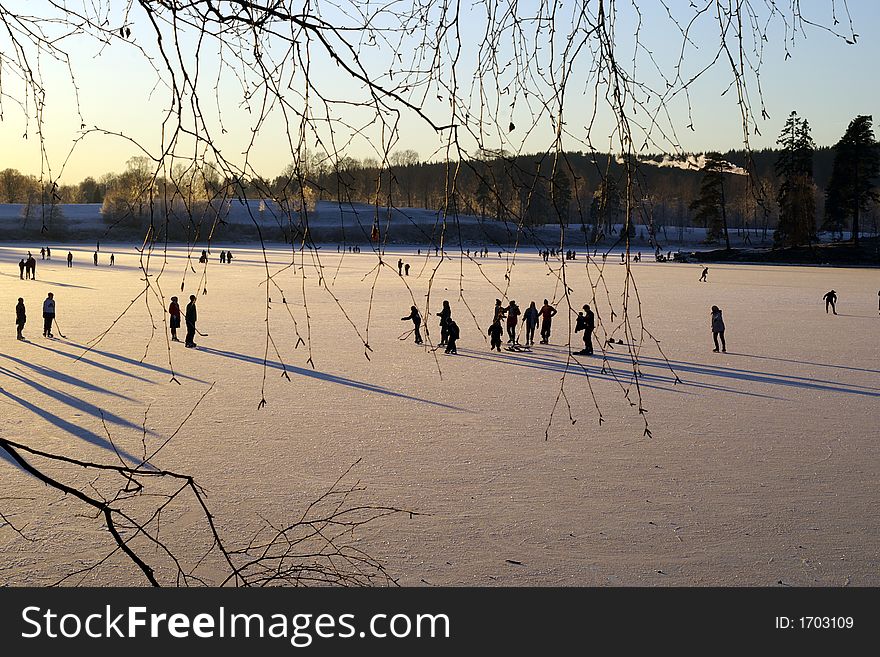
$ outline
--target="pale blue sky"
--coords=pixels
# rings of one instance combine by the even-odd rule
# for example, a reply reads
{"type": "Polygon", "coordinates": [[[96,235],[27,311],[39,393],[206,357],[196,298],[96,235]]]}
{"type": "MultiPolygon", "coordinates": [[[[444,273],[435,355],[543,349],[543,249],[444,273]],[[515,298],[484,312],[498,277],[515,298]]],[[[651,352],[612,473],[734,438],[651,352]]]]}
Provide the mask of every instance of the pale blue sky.
{"type": "MultiPolygon", "coordinates": [[[[875,70],[880,58],[877,34],[880,23],[880,4],[871,0],[850,0],[849,7],[860,41],[854,46],[812,28],[791,47],[792,59],[784,59],[782,24],[775,24],[763,56],[761,81],[769,119],[757,118],[762,135],[750,137],[753,149],[773,145],[787,114],[793,109],[810,121],[816,143],[829,146],[838,140],[849,121],[858,114],[880,114],[880,98],[875,70]]],[[[157,151],[162,137],[162,109],[167,107],[167,89],[129,45],[117,40],[100,51],[92,42],[69,41],[85,125],[128,134],[157,151]]],[[[666,150],[678,146],[689,151],[724,150],[743,146],[741,119],[732,88],[722,95],[729,82],[729,67],[721,63],[691,87],[692,132],[685,127],[689,121],[682,95],[670,104],[671,122],[676,126],[676,145],[655,137],[666,150]]],[[[45,59],[40,63],[47,90],[44,133],[53,176],[58,172],[81,128],[66,68],[45,59]]],[[[38,175],[42,166],[34,118],[26,125],[22,112],[8,98],[22,92],[6,74],[3,80],[3,117],[0,128],[0,168],[11,167],[38,175]]],[[[220,107],[226,133],[220,136],[214,101],[202,105],[224,156],[241,167],[256,115],[242,104],[242,95],[228,76],[221,83],[220,107]]],[[[77,147],[64,170],[62,180],[73,184],[86,176],[124,170],[126,159],[139,153],[131,143],[117,137],[92,134],[77,147]]],[[[505,97],[496,120],[506,129],[486,136],[485,145],[529,152],[550,148],[554,139],[550,118],[541,116],[530,135],[525,137],[531,114],[521,96],[511,112],[505,97]],[[518,130],[506,135],[507,122],[515,122],[518,130]]],[[[248,157],[251,168],[265,176],[275,176],[291,159],[281,113],[275,110],[261,126],[248,157]]],[[[681,42],[659,2],[643,2],[642,40],[660,66],[667,69],[676,61],[681,42]]],[[[584,55],[569,84],[566,100],[566,128],[575,136],[562,144],[572,150],[582,150],[592,98],[588,58],[584,55]]],[[[420,120],[404,112],[395,149],[412,148],[424,159],[442,159],[444,140],[420,120]]],[[[472,15],[462,21],[458,88],[466,95],[474,78],[474,60],[485,26],[472,15]]],[[[339,99],[363,98],[363,92],[323,57],[315,53],[311,79],[325,93],[339,99]]],[[[700,49],[687,49],[685,68],[693,72],[714,54],[709,44],[717,41],[717,23],[708,19],[696,24],[692,37],[700,49]]],[[[375,128],[349,141],[350,130],[338,124],[333,132],[338,144],[354,157],[375,156],[377,145],[389,136],[375,128]]],[[[618,56],[628,64],[632,55],[634,13],[620,1],[616,38],[620,48],[618,56]]],[[[613,125],[607,112],[601,112],[589,138],[596,149],[608,149],[613,125]]],[[[201,54],[203,91],[212,87],[216,69],[216,46],[212,45],[201,54]]],[[[424,108],[439,124],[449,121],[449,102],[430,93],[424,108]]],[[[387,71],[388,49],[378,47],[366,50],[364,61],[375,71],[387,71]]],[[[367,120],[365,111],[344,107],[335,116],[356,127],[367,120]]],[[[829,21],[831,1],[815,0],[807,3],[816,20],[829,21]]],[[[641,52],[638,73],[655,88],[663,88],[650,69],[650,60],[641,52]]],[[[148,44],[149,26],[132,14],[133,39],[148,44]]],[[[673,12],[684,14],[690,5],[686,0],[667,0],[673,12]]],[[[303,103],[293,94],[285,95],[295,108],[303,103]]],[[[470,151],[475,145],[462,135],[462,141],[470,151]]],[[[543,48],[540,57],[549,57],[549,48],[543,48]]],[[[8,44],[0,38],[0,49],[6,50],[8,44]]],[[[756,96],[752,96],[754,108],[760,110],[756,96]]],[[[561,3],[570,12],[571,2],[561,3]]]]}

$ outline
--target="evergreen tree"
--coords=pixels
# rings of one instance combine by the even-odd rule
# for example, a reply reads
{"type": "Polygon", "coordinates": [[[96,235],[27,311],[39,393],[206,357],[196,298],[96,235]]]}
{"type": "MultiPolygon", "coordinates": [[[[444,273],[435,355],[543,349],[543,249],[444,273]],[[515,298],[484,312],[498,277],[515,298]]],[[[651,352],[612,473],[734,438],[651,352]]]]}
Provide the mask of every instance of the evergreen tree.
{"type": "Polygon", "coordinates": [[[554,211],[560,223],[567,225],[569,218],[569,210],[572,198],[572,192],[570,178],[560,166],[551,177],[551,199],[554,211]]]}
{"type": "Polygon", "coordinates": [[[782,149],[775,164],[776,174],[780,179],[777,201],[780,210],[778,224],[774,237],[776,245],[785,246],[812,243],[816,238],[815,217],[815,186],[813,180],[813,156],[815,145],[810,135],[810,129],[807,120],[798,118],[797,113],[792,111],[777,141],[782,149]]]}
{"type": "Polygon", "coordinates": [[[594,227],[593,242],[598,241],[603,236],[610,235],[614,225],[618,220],[623,211],[621,197],[616,182],[609,176],[603,176],[593,196],[590,208],[590,212],[594,227]]]}
{"type": "Polygon", "coordinates": [[[845,220],[851,219],[851,231],[853,243],[858,243],[860,228],[860,214],[871,201],[876,202],[880,197],[874,189],[874,182],[880,173],[880,150],[874,136],[872,125],[872,115],[860,115],[851,121],[844,135],[835,147],[836,152],[831,177],[826,193],[825,220],[822,227],[842,232],[845,220]]]}
{"type": "Polygon", "coordinates": [[[726,164],[719,153],[707,153],[705,163],[702,170],[703,176],[699,196],[690,203],[690,209],[695,212],[695,217],[700,224],[705,226],[707,230],[706,236],[708,242],[715,242],[723,236],[725,240],[726,248],[730,250],[730,244],[727,226],[726,202],[723,175],[726,164]]]}

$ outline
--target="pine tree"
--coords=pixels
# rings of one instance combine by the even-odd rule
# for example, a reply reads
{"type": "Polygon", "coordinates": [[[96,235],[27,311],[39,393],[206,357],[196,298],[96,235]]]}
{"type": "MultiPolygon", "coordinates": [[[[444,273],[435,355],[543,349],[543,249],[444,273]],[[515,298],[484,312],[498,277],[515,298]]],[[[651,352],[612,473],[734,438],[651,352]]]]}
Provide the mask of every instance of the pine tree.
{"type": "Polygon", "coordinates": [[[616,182],[609,176],[604,176],[600,182],[598,187],[594,193],[590,208],[590,212],[594,227],[593,242],[597,241],[611,233],[613,226],[618,220],[623,211],[621,197],[616,182]]]}
{"type": "Polygon", "coordinates": [[[726,248],[731,249],[727,227],[726,208],[723,174],[726,164],[719,153],[707,153],[705,163],[702,169],[703,176],[699,196],[690,203],[690,209],[695,212],[695,217],[699,223],[705,226],[707,230],[706,237],[708,242],[714,242],[723,236],[725,240],[726,248]]]}
{"type": "Polygon", "coordinates": [[[780,211],[778,224],[774,237],[776,245],[787,246],[812,243],[816,238],[815,215],[815,185],[813,181],[813,156],[815,145],[811,137],[809,123],[804,119],[800,119],[794,110],[790,115],[777,141],[782,148],[775,166],[776,174],[781,180],[777,198],[780,211]]]}
{"type": "Polygon", "coordinates": [[[872,115],[860,115],[851,121],[844,135],[835,147],[835,157],[831,176],[826,193],[826,201],[824,227],[842,232],[845,221],[851,218],[851,231],[853,243],[858,243],[860,228],[860,214],[871,201],[876,202],[880,197],[874,188],[874,181],[880,174],[880,150],[874,136],[872,125],[872,115]]]}

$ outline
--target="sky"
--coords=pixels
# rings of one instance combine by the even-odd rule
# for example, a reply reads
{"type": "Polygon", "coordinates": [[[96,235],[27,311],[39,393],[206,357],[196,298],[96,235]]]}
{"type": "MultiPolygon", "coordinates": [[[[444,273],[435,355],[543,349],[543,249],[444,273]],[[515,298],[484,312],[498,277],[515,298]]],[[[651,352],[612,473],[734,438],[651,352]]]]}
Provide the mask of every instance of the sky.
{"type": "MultiPolygon", "coordinates": [[[[68,183],[123,170],[129,157],[142,154],[135,141],[155,155],[168,145],[169,74],[157,74],[146,55],[161,69],[153,31],[137,5],[126,18],[120,13],[125,4],[111,0],[106,13],[107,25],[129,25],[132,35],[102,46],[89,37],[67,36],[60,42],[70,58],[69,64],[30,54],[29,63],[40,74],[46,94],[42,122],[36,120],[33,98],[23,107],[24,85],[11,74],[9,58],[15,56],[7,37],[0,37],[0,111],[0,169],[9,167],[68,183]]],[[[491,7],[502,25],[504,2],[466,7],[457,28],[439,38],[429,29],[422,34],[417,20],[388,35],[388,42],[361,43],[361,61],[370,74],[388,85],[387,70],[416,68],[421,38],[441,43],[445,55],[458,54],[456,64],[441,66],[442,75],[459,86],[459,120],[465,103],[471,123],[480,112],[477,91],[482,80],[487,102],[481,111],[502,128],[483,131],[478,141],[459,128],[460,141],[470,153],[481,146],[516,152],[536,152],[554,148],[556,102],[541,75],[559,71],[565,30],[528,37],[533,24],[524,20],[518,42],[509,21],[495,52],[505,96],[495,94],[494,76],[480,74],[476,67],[486,35],[486,7],[491,7]],[[539,44],[525,88],[517,89],[510,62],[523,61],[535,42],[539,44]],[[394,58],[393,45],[406,57],[394,58]]],[[[880,4],[870,0],[850,0],[848,6],[859,40],[852,46],[816,27],[787,40],[783,21],[771,21],[762,57],[760,82],[767,116],[762,119],[754,79],[748,86],[760,134],[749,135],[752,148],[772,147],[790,110],[810,120],[817,145],[834,145],[855,115],[880,113],[880,97],[874,69],[880,58],[880,4]]],[[[239,78],[247,72],[220,66],[221,53],[229,63],[248,48],[229,40],[219,44],[187,37],[180,41],[184,60],[199,62],[200,108],[218,154],[235,166],[272,178],[291,161],[304,100],[305,77],[293,61],[306,50],[289,51],[270,39],[259,46],[285,68],[279,93],[287,107],[275,102],[262,121],[261,88],[245,99],[239,78]]],[[[383,150],[414,149],[424,161],[447,157],[448,131],[439,133],[398,101],[390,101],[386,125],[370,124],[373,113],[352,104],[370,96],[317,46],[308,50],[313,129],[306,132],[306,144],[310,150],[335,149],[355,158],[380,157],[383,150]],[[328,113],[321,99],[335,101],[328,113]]],[[[636,146],[651,152],[724,150],[743,147],[742,119],[730,81],[730,69],[722,60],[689,87],[690,109],[682,93],[671,99],[646,141],[644,131],[636,130],[636,146]]],[[[590,51],[583,50],[572,67],[566,89],[562,147],[568,150],[619,150],[609,110],[600,109],[593,123],[590,119],[597,74],[590,51]]],[[[681,53],[682,38],[668,16],[687,17],[693,13],[687,0],[667,0],[669,15],[660,2],[640,2],[642,50],[638,54],[636,76],[657,90],[666,88],[655,68],[670,73],[681,53]]],[[[683,55],[685,79],[711,61],[717,50],[719,25],[708,12],[695,23],[683,55]]],[[[451,122],[450,93],[437,85],[413,89],[403,95],[439,125],[451,122]]],[[[630,2],[618,2],[614,38],[621,64],[632,73],[633,37],[639,22],[630,2]]],[[[830,25],[832,0],[815,0],[807,4],[808,17],[830,25]]],[[[569,26],[577,5],[567,0],[558,4],[557,25],[569,26]]],[[[183,158],[204,153],[184,136],[174,151],[183,158]]],[[[359,16],[333,15],[331,8],[324,16],[336,25],[353,24],[359,16]]],[[[374,15],[374,24],[394,28],[394,18],[383,12],[374,15]]],[[[841,0],[835,0],[841,32],[849,31],[841,0]]],[[[526,1],[519,4],[521,17],[537,11],[526,1]]],[[[184,117],[190,116],[189,95],[184,94],[184,117]]],[[[637,111],[633,119],[643,125],[648,116],[637,111]]],[[[440,10],[431,4],[428,25],[440,10]]],[[[345,48],[337,41],[335,50],[345,56],[345,48]]],[[[5,9],[23,4],[4,1],[5,9]]],[[[767,5],[753,2],[759,13],[767,5]]],[[[393,84],[403,84],[400,72],[393,84]]]]}

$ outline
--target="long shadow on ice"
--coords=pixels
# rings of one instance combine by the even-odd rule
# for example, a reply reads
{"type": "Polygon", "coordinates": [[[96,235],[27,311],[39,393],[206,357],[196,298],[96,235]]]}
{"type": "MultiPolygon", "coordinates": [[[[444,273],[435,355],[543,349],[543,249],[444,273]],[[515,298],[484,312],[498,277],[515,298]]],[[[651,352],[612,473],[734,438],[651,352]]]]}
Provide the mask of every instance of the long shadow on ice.
{"type": "MultiPolygon", "coordinates": [[[[398,398],[427,404],[451,410],[469,412],[468,410],[456,406],[412,396],[372,384],[336,375],[291,365],[283,365],[278,361],[266,360],[265,366],[282,371],[286,369],[289,373],[316,379],[366,391],[398,398]]],[[[263,366],[264,362],[263,358],[238,353],[200,346],[198,351],[263,366]]]]}
{"type": "MultiPolygon", "coordinates": [[[[109,451],[130,462],[137,465],[142,463],[142,459],[133,455],[113,445],[108,439],[97,434],[90,430],[75,424],[55,414],[0,387],[0,395],[4,396],[11,401],[27,409],[36,415],[44,419],[62,431],[93,445],[109,451]]],[[[0,460],[6,461],[18,469],[24,471],[18,463],[4,450],[0,448],[0,460]]]]}
{"type": "MultiPolygon", "coordinates": [[[[119,426],[142,431],[142,426],[125,419],[111,412],[103,411],[96,406],[74,396],[48,387],[36,381],[4,367],[0,367],[0,375],[5,375],[30,387],[57,402],[76,410],[119,426]]],[[[27,404],[28,409],[39,408],[32,404],[27,404]]],[[[9,395],[4,389],[4,394],[9,395]]]]}
{"type": "MultiPolygon", "coordinates": [[[[168,376],[171,377],[171,371],[164,367],[147,363],[128,357],[94,348],[90,349],[86,346],[72,341],[68,340],[61,343],[71,345],[82,353],[89,349],[88,353],[97,355],[168,376]]],[[[56,353],[76,361],[82,362],[113,372],[151,383],[155,382],[131,373],[88,359],[84,356],[76,355],[39,344],[33,343],[37,347],[56,353]]],[[[175,376],[179,379],[183,378],[198,383],[207,384],[207,381],[175,371],[175,376]]]]}
{"type": "Polygon", "coordinates": [[[23,360],[6,354],[0,354],[0,356],[29,369],[41,376],[73,386],[85,389],[90,391],[108,395],[127,401],[134,401],[132,398],[109,389],[86,382],[71,376],[50,368],[23,360]]]}
{"type": "MultiPolygon", "coordinates": [[[[459,348],[459,354],[469,358],[507,366],[514,366],[558,373],[573,377],[589,377],[593,379],[612,381],[627,385],[631,383],[632,370],[622,369],[614,373],[602,370],[601,352],[593,357],[575,357],[576,363],[570,363],[566,367],[566,362],[558,358],[537,355],[537,352],[526,353],[521,352],[507,356],[500,354],[494,356],[479,352],[459,348]],[[587,370],[582,369],[577,363],[583,365],[587,370]]],[[[768,399],[782,399],[769,395],[744,391],[729,387],[715,384],[692,382],[684,382],[675,386],[675,377],[664,363],[657,374],[643,367],[640,368],[639,387],[649,388],[684,394],[694,394],[683,388],[694,388],[714,390],[746,396],[768,399]]]]}
{"type": "MultiPolygon", "coordinates": [[[[741,390],[716,383],[711,380],[742,381],[797,388],[874,397],[880,397],[880,388],[876,388],[808,377],[758,371],[726,366],[675,360],[667,361],[657,357],[640,356],[639,368],[642,373],[639,384],[646,387],[661,387],[668,390],[674,381],[670,368],[680,376],[685,373],[711,377],[710,381],[700,382],[683,379],[681,384],[689,388],[703,388],[742,395],[772,398],[776,397],[741,390]],[[649,386],[651,381],[664,385],[649,386]]],[[[529,366],[561,372],[565,371],[565,362],[558,357],[538,356],[533,353],[505,358],[483,359],[518,364],[523,361],[529,366]]],[[[607,363],[620,365],[623,375],[631,376],[631,361],[628,355],[605,351],[607,363]]],[[[602,358],[601,352],[597,351],[597,355],[592,359],[587,358],[586,364],[593,362],[601,369],[602,358]]],[[[588,376],[600,378],[613,378],[608,374],[590,369],[588,376]]],[[[569,367],[568,374],[586,375],[583,371],[569,367]]],[[[551,347],[549,353],[564,354],[564,350],[551,347]]],[[[728,352],[728,356],[736,355],[728,352]]]]}

